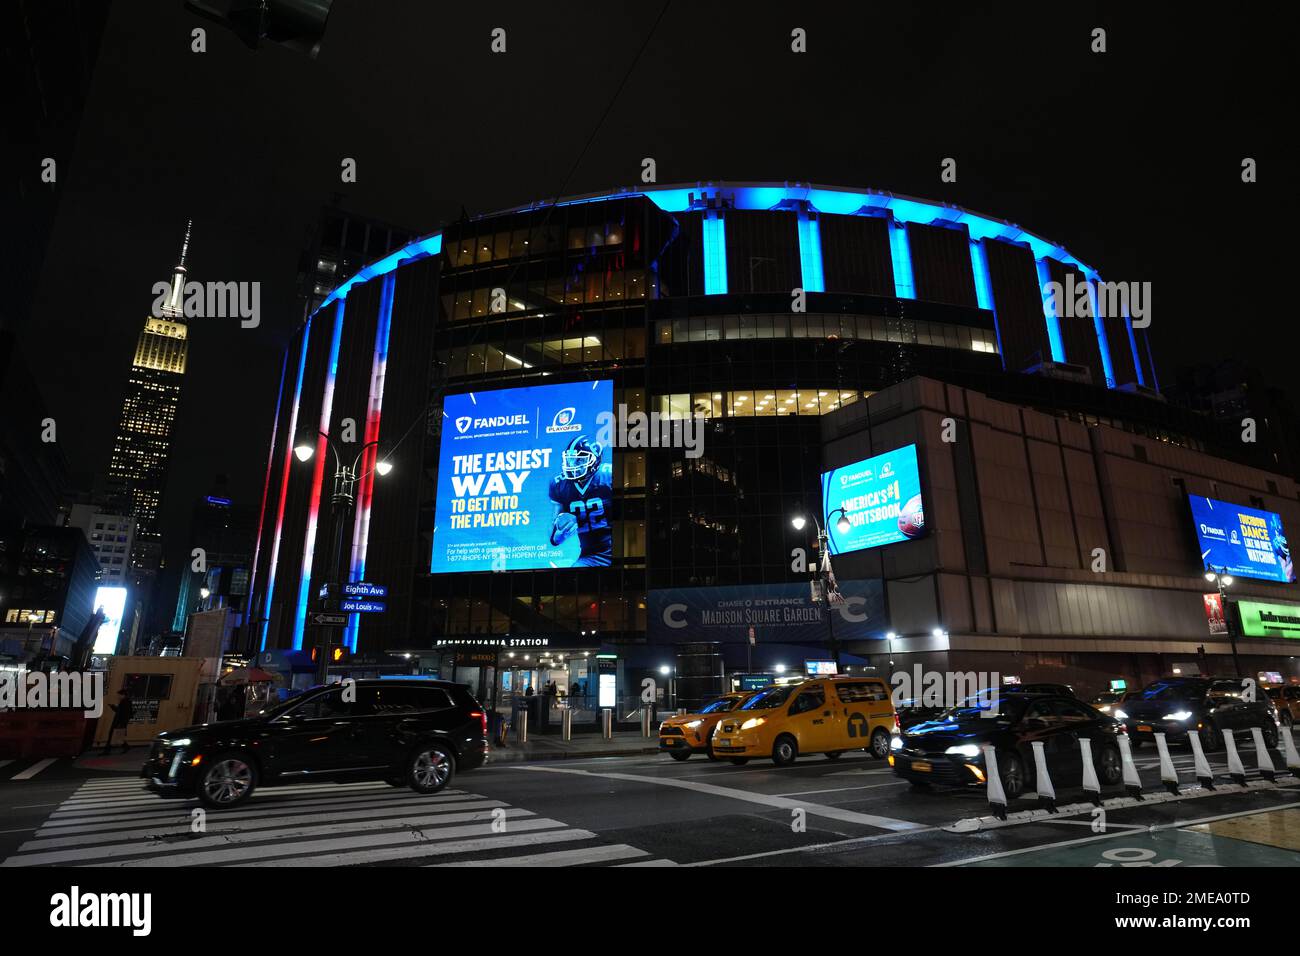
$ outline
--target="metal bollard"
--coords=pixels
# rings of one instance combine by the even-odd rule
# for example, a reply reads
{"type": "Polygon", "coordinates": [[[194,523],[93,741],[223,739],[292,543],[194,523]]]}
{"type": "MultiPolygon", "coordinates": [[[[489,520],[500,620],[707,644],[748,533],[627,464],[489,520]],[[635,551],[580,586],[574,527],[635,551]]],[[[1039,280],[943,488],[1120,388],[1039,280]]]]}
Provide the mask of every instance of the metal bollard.
{"type": "Polygon", "coordinates": [[[517,713],[515,720],[516,736],[516,744],[521,745],[527,742],[528,736],[528,714],[527,710],[522,710],[517,713]]]}
{"type": "Polygon", "coordinates": [[[640,713],[641,730],[643,738],[648,738],[652,736],[652,726],[653,722],[652,718],[653,712],[651,708],[647,707],[642,707],[640,713]]]}
{"type": "Polygon", "coordinates": [[[605,740],[612,740],[613,728],[613,714],[612,710],[608,708],[604,708],[601,713],[602,715],[602,735],[605,740]]]}
{"type": "Polygon", "coordinates": [[[569,707],[562,710],[562,739],[569,742],[572,738],[572,711],[569,707]]]}

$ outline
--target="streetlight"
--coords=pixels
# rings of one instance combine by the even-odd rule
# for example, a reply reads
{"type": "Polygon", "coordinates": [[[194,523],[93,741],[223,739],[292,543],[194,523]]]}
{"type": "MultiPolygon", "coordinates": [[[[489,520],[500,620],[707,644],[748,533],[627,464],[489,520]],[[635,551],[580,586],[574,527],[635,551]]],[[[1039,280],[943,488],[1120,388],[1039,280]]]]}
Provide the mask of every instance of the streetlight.
{"type": "MultiPolygon", "coordinates": [[[[355,502],[355,488],[357,483],[374,472],[382,476],[392,472],[392,463],[386,460],[378,461],[369,471],[359,472],[360,465],[368,449],[379,444],[378,439],[363,443],[350,465],[345,464],[337,446],[326,432],[320,430],[319,436],[324,438],[334,458],[335,470],[333,477],[332,508],[334,523],[334,544],[327,583],[338,585],[342,574],[345,529],[347,514],[355,502]]],[[[318,648],[318,677],[321,684],[326,683],[328,664],[326,625],[322,625],[318,648]]],[[[295,457],[304,464],[314,456],[315,449],[309,440],[303,438],[294,448],[295,457]]]]}
{"type": "Polygon", "coordinates": [[[1243,676],[1238,657],[1236,631],[1227,601],[1226,589],[1233,584],[1234,578],[1226,572],[1226,568],[1222,568],[1216,571],[1215,566],[1209,566],[1205,573],[1205,579],[1209,582],[1216,585],[1220,598],[1220,605],[1229,639],[1235,674],[1238,678],[1243,676]]]}
{"type": "MultiPolygon", "coordinates": [[[[835,662],[837,673],[840,668],[840,648],[834,633],[831,605],[832,594],[830,575],[823,569],[824,557],[828,548],[828,535],[814,516],[812,520],[816,532],[817,550],[815,579],[820,587],[821,598],[825,604],[828,633],[827,647],[835,662]]],[[[843,532],[850,526],[843,508],[837,508],[828,517],[839,513],[840,517],[836,526],[843,532]]],[[[801,512],[791,518],[791,523],[795,530],[800,531],[804,529],[808,520],[801,512]]]]}

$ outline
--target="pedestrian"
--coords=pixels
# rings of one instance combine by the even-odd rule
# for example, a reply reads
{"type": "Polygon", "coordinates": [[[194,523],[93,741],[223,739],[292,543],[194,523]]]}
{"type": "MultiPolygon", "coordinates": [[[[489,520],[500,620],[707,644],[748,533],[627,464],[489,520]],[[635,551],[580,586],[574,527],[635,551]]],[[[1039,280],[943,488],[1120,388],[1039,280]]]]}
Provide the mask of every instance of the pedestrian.
{"type": "Polygon", "coordinates": [[[103,755],[107,756],[110,754],[115,733],[119,729],[123,730],[122,753],[128,752],[128,745],[126,739],[126,733],[132,714],[132,705],[130,696],[126,690],[122,688],[118,703],[109,705],[114,712],[113,718],[103,751],[103,755]]]}
{"type": "Polygon", "coordinates": [[[530,697],[534,696],[534,687],[530,684],[526,686],[525,695],[526,697],[530,697]]]}

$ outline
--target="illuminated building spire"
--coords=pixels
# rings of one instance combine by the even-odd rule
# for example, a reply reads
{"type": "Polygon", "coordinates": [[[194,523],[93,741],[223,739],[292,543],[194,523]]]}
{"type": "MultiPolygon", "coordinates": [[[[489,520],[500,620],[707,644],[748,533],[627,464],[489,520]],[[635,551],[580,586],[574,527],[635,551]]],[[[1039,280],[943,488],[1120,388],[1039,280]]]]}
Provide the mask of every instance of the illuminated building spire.
{"type": "Polygon", "coordinates": [[[163,315],[172,319],[184,319],[183,301],[185,280],[187,272],[185,264],[191,235],[192,221],[188,219],[179,262],[174,268],[171,283],[171,288],[166,300],[161,309],[163,315]]]}

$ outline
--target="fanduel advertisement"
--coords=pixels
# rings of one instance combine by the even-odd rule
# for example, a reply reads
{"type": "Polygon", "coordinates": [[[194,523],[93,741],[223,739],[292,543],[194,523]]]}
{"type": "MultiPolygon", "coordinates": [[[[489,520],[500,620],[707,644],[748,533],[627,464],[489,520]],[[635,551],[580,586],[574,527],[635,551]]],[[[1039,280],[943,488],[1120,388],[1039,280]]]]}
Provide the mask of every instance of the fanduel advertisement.
{"type": "Polygon", "coordinates": [[[609,566],[612,562],[612,453],[598,439],[598,417],[612,415],[613,382],[605,380],[448,395],[444,401],[431,573],[492,570],[498,571],[577,566],[609,566]]]}
{"type": "Polygon", "coordinates": [[[916,538],[924,534],[925,525],[916,446],[913,444],[822,474],[824,521],[831,555],[871,548],[916,538]],[[839,527],[840,521],[847,521],[847,530],[839,527]]]}
{"type": "MultiPolygon", "coordinates": [[[[647,639],[653,642],[678,643],[694,641],[747,642],[752,627],[755,643],[822,643],[828,638],[825,605],[812,602],[807,582],[763,585],[650,590],[648,594],[647,639]]],[[[879,639],[886,624],[882,583],[879,579],[839,581],[845,603],[831,608],[835,637],[840,640],[879,639]]]]}
{"type": "Polygon", "coordinates": [[[1295,582],[1293,563],[1280,516],[1276,513],[1255,509],[1201,496],[1188,496],[1201,552],[1203,567],[1238,576],[1287,583],[1295,582]]]}

